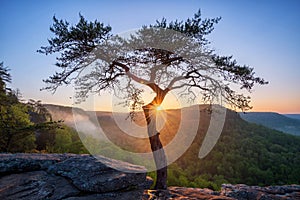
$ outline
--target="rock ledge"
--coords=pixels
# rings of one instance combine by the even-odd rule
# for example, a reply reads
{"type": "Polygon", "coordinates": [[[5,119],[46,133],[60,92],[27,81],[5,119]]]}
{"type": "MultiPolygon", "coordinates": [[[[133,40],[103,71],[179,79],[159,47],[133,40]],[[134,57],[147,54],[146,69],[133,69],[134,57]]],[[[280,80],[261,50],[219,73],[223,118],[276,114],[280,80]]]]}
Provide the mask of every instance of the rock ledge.
{"type": "Polygon", "coordinates": [[[0,199],[14,200],[18,199],[27,200],[34,200],[47,199],[51,200],[66,199],[70,200],[97,199],[103,200],[122,199],[141,199],[144,189],[149,189],[152,180],[146,179],[146,169],[140,166],[136,166],[126,163],[99,156],[96,159],[89,155],[61,154],[0,154],[0,199]],[[115,167],[123,169],[125,171],[116,170],[115,167]]]}

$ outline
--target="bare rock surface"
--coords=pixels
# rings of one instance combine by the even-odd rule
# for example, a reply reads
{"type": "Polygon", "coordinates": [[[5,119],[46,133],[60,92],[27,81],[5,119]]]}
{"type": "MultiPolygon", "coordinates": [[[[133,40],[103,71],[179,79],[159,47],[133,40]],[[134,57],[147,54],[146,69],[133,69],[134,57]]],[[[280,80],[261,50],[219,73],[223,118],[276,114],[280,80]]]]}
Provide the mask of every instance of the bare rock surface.
{"type": "Polygon", "coordinates": [[[227,197],[219,194],[221,193],[205,188],[206,189],[195,188],[175,187],[169,187],[168,190],[146,190],[144,191],[143,200],[167,200],[165,199],[172,200],[234,200],[234,198],[227,197]]]}
{"type": "Polygon", "coordinates": [[[1,190],[0,195],[0,199],[12,199],[10,200],[19,199],[29,200],[50,199],[62,199],[71,196],[75,196],[81,192],[69,183],[66,179],[58,176],[50,175],[44,171],[34,171],[32,172],[27,172],[20,174],[13,174],[5,176],[0,179],[0,186],[1,190]]]}
{"type": "Polygon", "coordinates": [[[208,189],[193,188],[177,187],[169,187],[168,190],[144,190],[143,200],[198,200],[300,200],[300,185],[269,186],[267,187],[252,186],[248,186],[243,184],[231,185],[233,184],[223,184],[221,190],[222,191],[215,191],[208,189]]]}
{"type": "Polygon", "coordinates": [[[4,175],[12,173],[17,173],[29,171],[44,170],[45,170],[51,165],[56,163],[67,159],[75,155],[73,154],[26,154],[21,153],[19,154],[0,154],[0,175],[4,175]]]}
{"type": "Polygon", "coordinates": [[[19,199],[30,200],[51,199],[55,200],[62,199],[74,200],[95,199],[141,199],[145,187],[149,187],[151,180],[146,178],[146,170],[144,167],[132,165],[128,163],[121,162],[100,156],[96,159],[89,155],[61,154],[0,154],[0,200],[15,200],[19,199]],[[121,171],[114,168],[115,166],[125,171],[121,171]]]}
{"type": "Polygon", "coordinates": [[[300,200],[300,185],[294,185],[272,186],[265,187],[253,186],[249,186],[242,184],[235,185],[229,184],[223,184],[222,187],[221,195],[222,195],[234,198],[240,200],[256,199],[259,200],[300,200]]]}

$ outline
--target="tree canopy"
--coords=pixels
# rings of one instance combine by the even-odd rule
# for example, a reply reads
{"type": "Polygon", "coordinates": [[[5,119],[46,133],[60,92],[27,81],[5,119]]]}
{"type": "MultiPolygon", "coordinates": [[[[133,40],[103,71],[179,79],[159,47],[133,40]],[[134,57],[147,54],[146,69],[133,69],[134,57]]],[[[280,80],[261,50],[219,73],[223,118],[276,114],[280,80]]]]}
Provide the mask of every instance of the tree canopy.
{"type": "Polygon", "coordinates": [[[182,21],[173,21],[169,22],[165,19],[158,21],[153,25],[144,26],[129,37],[125,39],[117,35],[113,36],[111,32],[111,27],[97,21],[89,22],[81,15],[79,22],[75,25],[70,25],[67,21],[59,20],[54,16],[54,22],[50,29],[56,36],[48,40],[49,45],[42,47],[38,52],[45,54],[59,53],[56,65],[62,70],[45,80],[48,85],[44,88],[54,92],[61,84],[69,84],[73,81],[77,83],[78,97],[84,97],[91,92],[99,92],[106,89],[121,89],[117,92],[126,89],[127,95],[133,109],[142,104],[141,95],[143,91],[133,84],[137,83],[149,86],[156,94],[163,90],[183,89],[188,92],[190,97],[198,96],[191,88],[198,88],[206,100],[212,100],[218,90],[226,102],[237,108],[244,110],[251,108],[249,104],[249,97],[238,93],[230,86],[235,83],[242,89],[250,91],[255,84],[267,84],[262,78],[255,76],[253,68],[245,65],[240,65],[230,56],[219,56],[208,46],[209,42],[205,36],[211,33],[214,29],[214,25],[222,18],[202,19],[200,9],[193,18],[182,21]],[[86,68],[97,61],[99,61],[88,74],[82,75],[86,68]],[[127,87],[120,87],[120,82],[127,87]]]}

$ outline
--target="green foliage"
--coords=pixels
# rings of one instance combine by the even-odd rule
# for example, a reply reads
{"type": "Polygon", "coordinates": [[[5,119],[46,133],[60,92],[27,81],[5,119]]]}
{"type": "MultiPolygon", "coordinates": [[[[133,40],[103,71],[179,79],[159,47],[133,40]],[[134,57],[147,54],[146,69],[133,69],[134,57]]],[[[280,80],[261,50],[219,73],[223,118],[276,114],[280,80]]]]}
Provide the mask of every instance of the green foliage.
{"type": "Polygon", "coordinates": [[[29,119],[29,115],[28,115],[26,106],[22,104],[18,103],[13,105],[7,106],[0,105],[0,136],[1,134],[0,143],[0,152],[12,152],[29,151],[35,148],[35,139],[33,131],[23,130],[32,124],[29,119]]]}
{"type": "Polygon", "coordinates": [[[61,128],[57,129],[52,132],[53,139],[49,140],[46,144],[46,148],[42,151],[52,153],[71,153],[80,154],[89,153],[85,148],[80,139],[77,132],[73,128],[63,125],[61,128]]]}
{"type": "Polygon", "coordinates": [[[218,184],[216,183],[221,182],[220,184],[227,182],[222,176],[215,176],[213,179],[210,175],[206,174],[202,174],[198,176],[193,176],[189,174],[188,175],[188,171],[184,170],[175,163],[171,165],[170,165],[168,173],[168,185],[171,186],[193,187],[200,188],[207,188],[215,190],[219,190],[220,188],[218,184]]]}
{"type": "MultiPolygon", "coordinates": [[[[188,174],[188,170],[184,170],[180,167],[179,167],[177,163],[172,163],[168,168],[168,176],[167,182],[168,186],[178,186],[185,187],[204,188],[208,188],[214,190],[220,190],[220,186],[224,183],[228,183],[228,181],[224,179],[225,178],[221,175],[216,175],[212,177],[210,174],[202,174],[198,176],[188,174]]],[[[148,172],[148,174],[147,175],[151,177],[154,181],[155,183],[156,178],[156,174],[153,172],[148,172]]]]}

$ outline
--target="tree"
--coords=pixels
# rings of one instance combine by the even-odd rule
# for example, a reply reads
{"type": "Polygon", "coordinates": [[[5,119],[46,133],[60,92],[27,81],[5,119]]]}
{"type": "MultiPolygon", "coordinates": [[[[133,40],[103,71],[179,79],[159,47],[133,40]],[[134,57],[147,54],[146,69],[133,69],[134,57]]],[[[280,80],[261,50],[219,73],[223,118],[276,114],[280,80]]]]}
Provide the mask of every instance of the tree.
{"type": "Polygon", "coordinates": [[[27,128],[30,129],[35,132],[36,142],[36,147],[38,151],[46,150],[47,146],[52,145],[55,143],[55,133],[61,129],[62,128],[61,124],[61,120],[57,121],[53,121],[52,118],[51,114],[47,109],[42,103],[40,100],[36,101],[32,99],[28,99],[30,100],[26,103],[31,122],[35,124],[30,127],[27,128]]]}
{"type": "Polygon", "coordinates": [[[1,106],[0,113],[1,117],[0,128],[1,126],[0,135],[1,135],[0,150],[2,152],[21,152],[33,150],[35,147],[35,137],[33,131],[28,129],[27,128],[33,124],[30,121],[26,106],[20,103],[16,103],[18,104],[14,104],[7,106],[1,106]]]}
{"type": "Polygon", "coordinates": [[[6,87],[6,84],[11,82],[11,76],[9,72],[9,70],[6,66],[5,68],[3,62],[1,62],[0,65],[0,98],[1,102],[0,100],[1,105],[5,105],[3,104],[7,103],[7,93],[11,90],[6,87]]]}
{"type": "Polygon", "coordinates": [[[36,101],[32,99],[28,99],[30,100],[27,103],[27,104],[31,118],[31,121],[35,123],[35,124],[42,123],[49,121],[52,121],[52,117],[50,113],[47,109],[42,103],[40,100],[36,101]]]}
{"type": "Polygon", "coordinates": [[[49,46],[42,47],[38,52],[45,54],[59,53],[56,64],[61,70],[43,81],[48,84],[44,89],[54,92],[60,85],[75,83],[77,91],[77,97],[83,101],[90,93],[99,93],[104,90],[112,90],[116,94],[122,92],[125,102],[132,111],[130,116],[134,119],[136,111],[142,108],[147,123],[149,139],[157,170],[156,189],[166,189],[167,169],[165,153],[156,128],[156,108],[160,106],[169,92],[173,90],[180,90],[182,96],[187,96],[191,100],[195,100],[200,92],[205,102],[214,102],[216,96],[220,96],[230,105],[243,110],[250,109],[250,97],[245,96],[241,93],[236,92],[231,84],[239,86],[249,92],[255,84],[266,84],[267,82],[256,76],[251,67],[239,64],[230,56],[220,56],[210,49],[206,37],[212,31],[221,18],[207,19],[202,20],[200,10],[192,18],[182,21],[172,21],[168,23],[166,19],[157,22],[153,25],[143,27],[128,38],[123,38],[111,35],[111,27],[97,21],[89,22],[81,15],[78,23],[72,27],[68,22],[53,17],[54,22],[50,29],[56,36],[48,40],[49,46]],[[140,85],[148,87],[154,92],[155,96],[149,104],[145,105],[142,99],[143,90],[140,85]],[[90,65],[95,65],[94,69],[85,74],[81,73],[90,65]]]}

